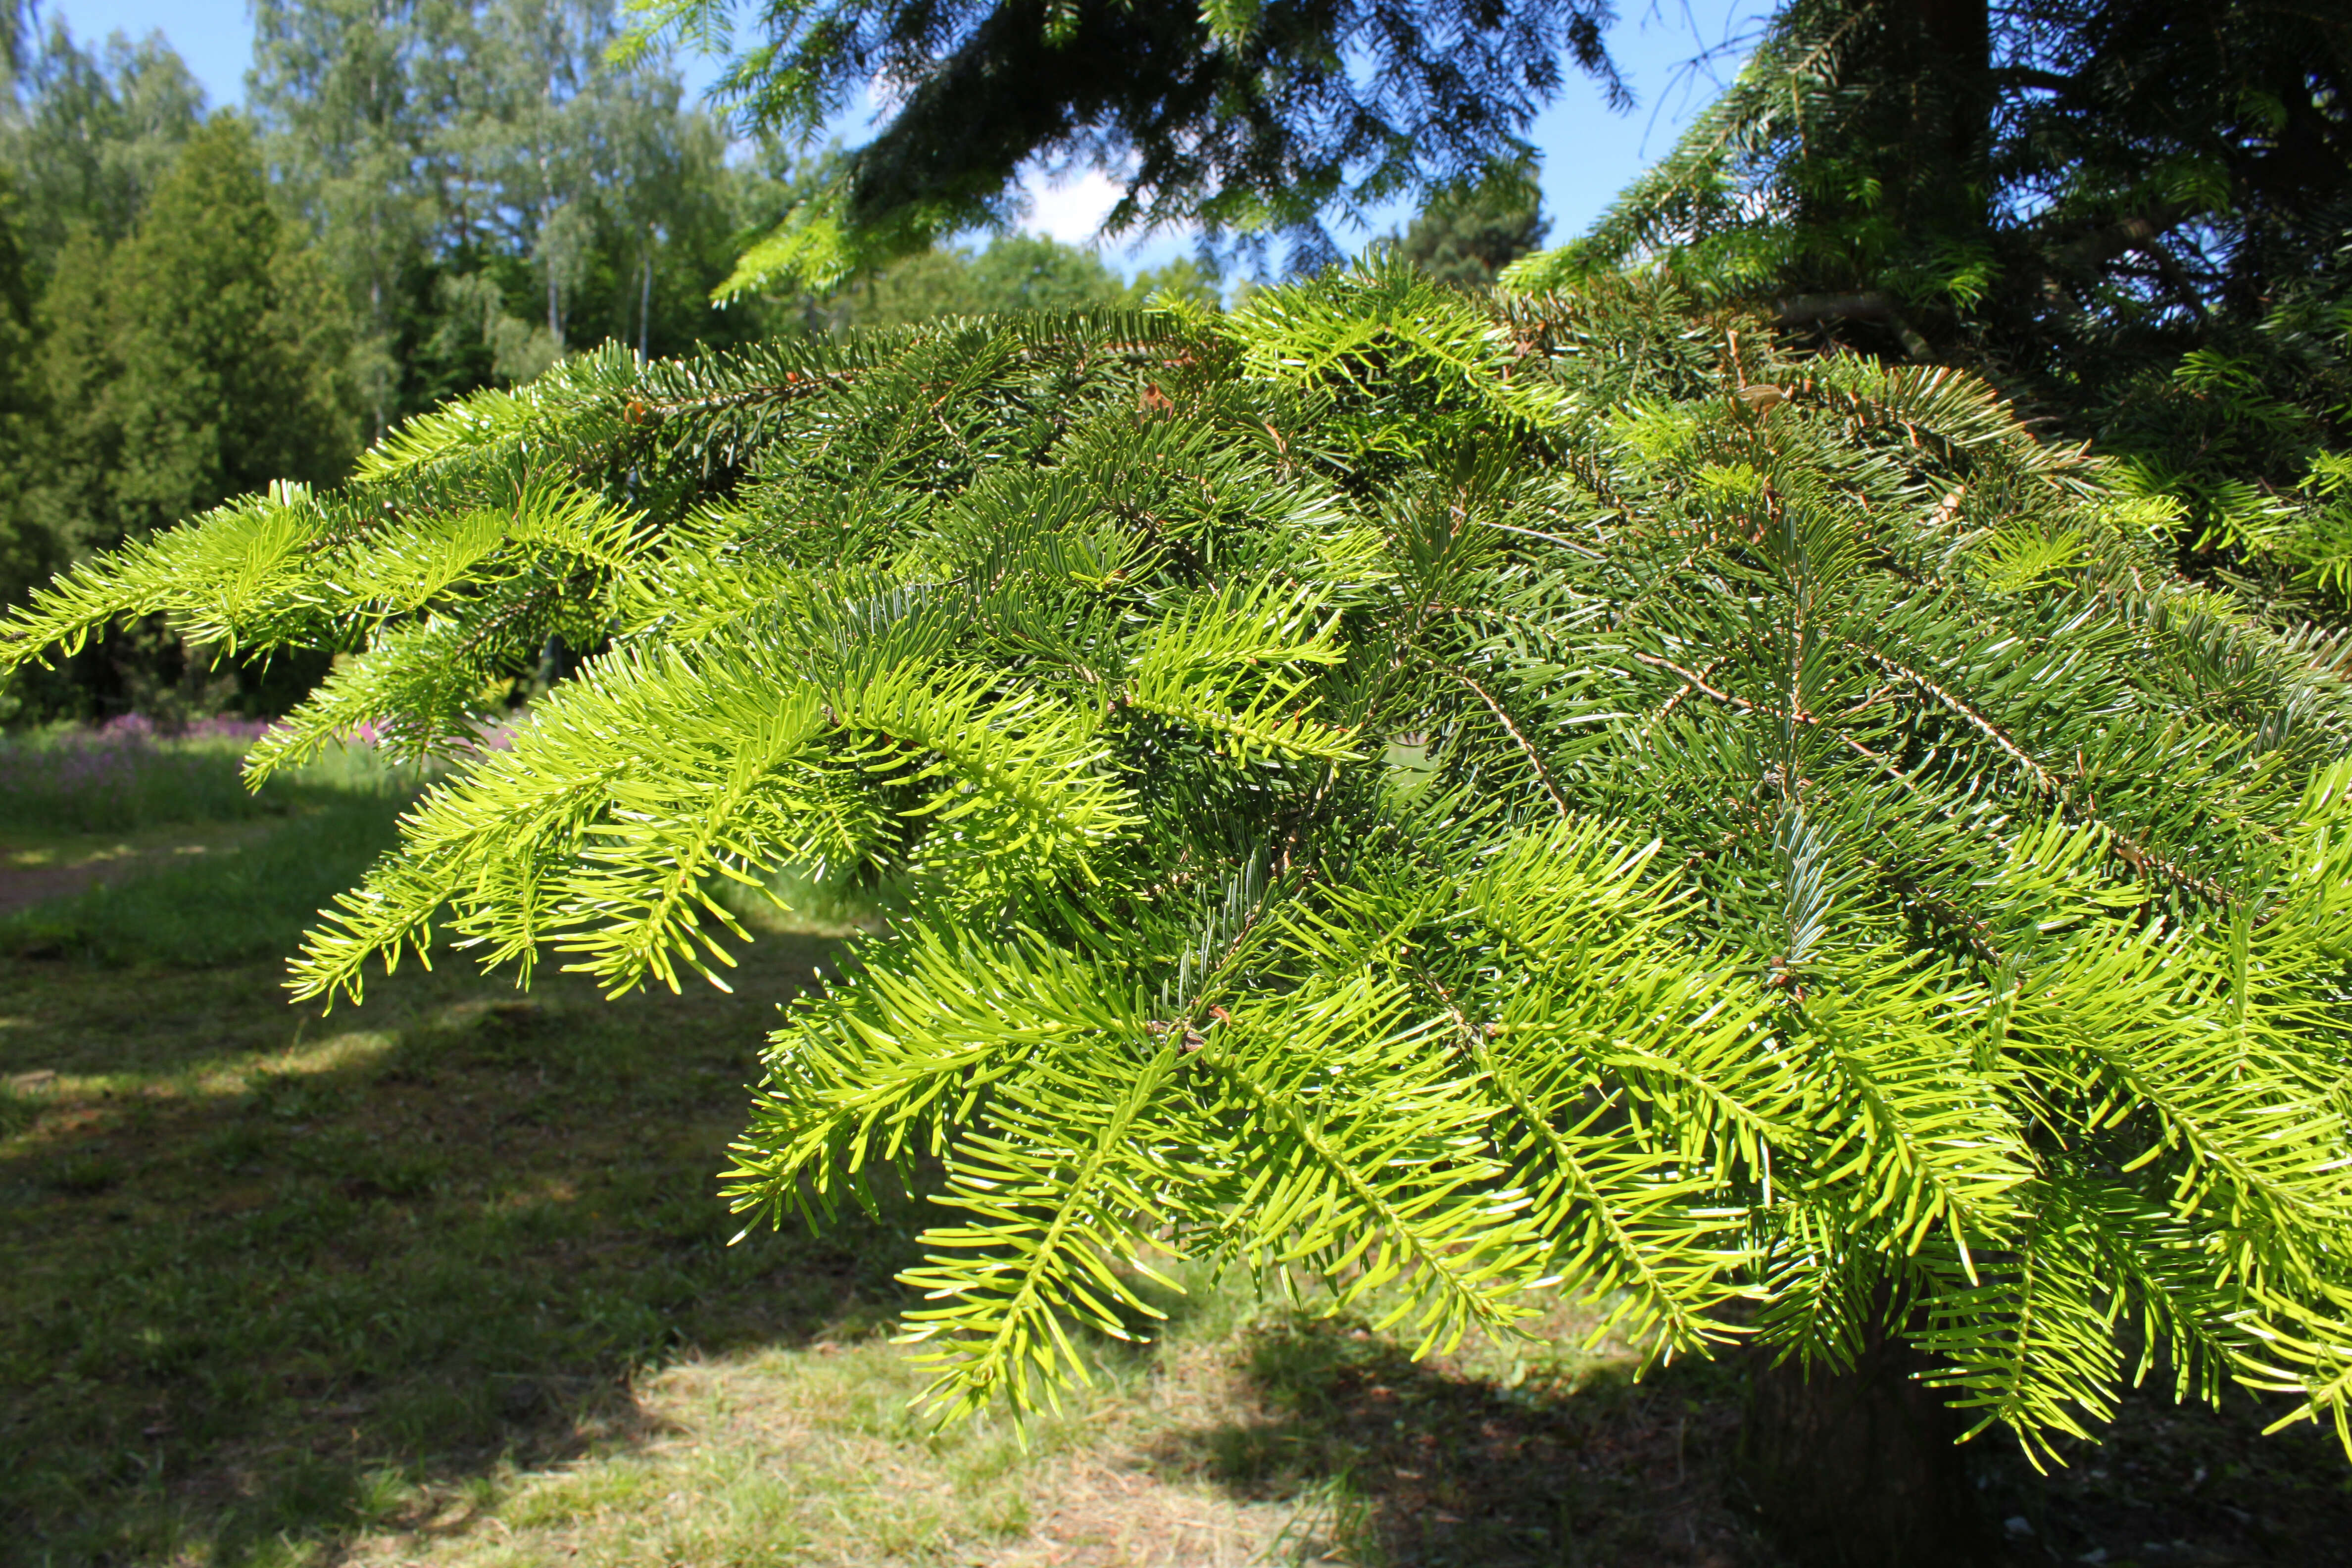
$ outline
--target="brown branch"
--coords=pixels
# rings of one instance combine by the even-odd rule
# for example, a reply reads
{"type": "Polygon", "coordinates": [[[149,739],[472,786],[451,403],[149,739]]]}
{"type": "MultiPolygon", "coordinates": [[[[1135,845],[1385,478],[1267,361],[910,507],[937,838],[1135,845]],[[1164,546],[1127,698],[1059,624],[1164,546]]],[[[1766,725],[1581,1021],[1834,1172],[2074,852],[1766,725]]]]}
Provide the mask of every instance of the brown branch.
{"type": "Polygon", "coordinates": [[[1470,689],[1485,703],[1530,763],[1539,782],[1552,799],[1559,813],[1564,818],[1571,816],[1572,813],[1564,796],[1554,783],[1538,751],[1518,729],[1497,700],[1467,674],[1457,669],[1447,668],[1446,672],[1470,689]]]}
{"type": "MultiPolygon", "coordinates": [[[[1641,729],[1636,737],[1637,744],[1645,743],[1652,731],[1667,719],[1683,700],[1699,688],[1686,679],[1684,684],[1641,729]]],[[[1712,660],[1699,672],[1702,677],[1712,672],[1722,659],[1712,660]]],[[[1645,658],[1636,652],[1637,660],[1645,658]]]]}
{"type": "Polygon", "coordinates": [[[1886,673],[1912,684],[1969,723],[2022,767],[2042,791],[2062,801],[2067,794],[2064,781],[2053,773],[2015,742],[2000,725],[1956,693],[1878,650],[1849,642],[1846,646],[1879,666],[1886,673]]]}
{"type": "Polygon", "coordinates": [[[1863,292],[1834,294],[1810,294],[1784,297],[1775,301],[1774,325],[1785,327],[1807,325],[1835,320],[1883,320],[1894,314],[1898,307],[1895,296],[1881,289],[1863,292]]]}
{"type": "Polygon", "coordinates": [[[1708,684],[1699,673],[1695,673],[1667,659],[1634,650],[1632,656],[1641,663],[1668,671],[1681,678],[1687,686],[1744,711],[1757,711],[1758,705],[1747,700],[1721,690],[1708,684]]]}
{"type": "Polygon", "coordinates": [[[2164,203],[2148,211],[2095,227],[2060,247],[2053,258],[2059,267],[2077,270],[2092,270],[2129,251],[2145,249],[2174,227],[2206,210],[2201,204],[2187,202],[2164,203]]]}
{"type": "Polygon", "coordinates": [[[1854,293],[1797,295],[1776,300],[1773,325],[1782,327],[1814,325],[1834,321],[1872,321],[1883,322],[1892,331],[1908,356],[1927,363],[1934,359],[1932,345],[1902,316],[1896,297],[1882,289],[1854,293]]]}
{"type": "Polygon", "coordinates": [[[2067,782],[2035,760],[1995,721],[1955,693],[1877,650],[1851,643],[1847,645],[1890,673],[1912,684],[1959,716],[2019,763],[2069,819],[2106,829],[2112,852],[2136,870],[2149,869],[2226,908],[2234,902],[2229,890],[2162,855],[2097,815],[2095,808],[2078,805],[2067,782]]]}
{"type": "Polygon", "coordinates": [[[2026,67],[2009,67],[1989,72],[1989,82],[1996,89],[2021,89],[2030,90],[2044,90],[2062,94],[2072,90],[2076,85],[2076,79],[2060,73],[2026,67]]]}

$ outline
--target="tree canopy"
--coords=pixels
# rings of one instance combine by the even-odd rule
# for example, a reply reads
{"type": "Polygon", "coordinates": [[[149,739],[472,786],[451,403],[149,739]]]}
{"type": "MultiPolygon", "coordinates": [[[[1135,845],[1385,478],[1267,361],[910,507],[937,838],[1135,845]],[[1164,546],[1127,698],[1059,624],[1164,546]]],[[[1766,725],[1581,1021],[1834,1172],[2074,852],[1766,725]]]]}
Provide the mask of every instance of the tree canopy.
{"type": "Polygon", "coordinates": [[[1739,79],[1580,242],[1530,276],[1650,257],[1667,258],[1693,286],[1721,297],[1790,296],[1777,311],[1788,322],[1843,320],[1881,322],[1892,348],[1906,329],[1945,342],[1962,331],[1992,335],[2018,374],[2043,369],[2083,333],[2181,325],[2214,310],[2247,310],[2332,251],[2352,189],[2352,24],[2328,8],[2155,0],[2076,5],[2061,0],[1794,0],[1776,12],[1739,79]]]}
{"type": "Polygon", "coordinates": [[[1032,310],[1068,310],[1139,305],[1164,289],[1204,307],[1218,303],[1216,283],[1193,262],[1181,258],[1124,281],[1094,253],[1040,236],[1013,234],[995,236],[977,253],[946,246],[900,259],[832,294],[807,301],[808,315],[821,330],[837,332],[861,327],[900,326],[948,316],[970,316],[1032,310]]]}
{"type": "MultiPolygon", "coordinates": [[[[1,498],[16,596],[68,560],[176,521],[281,477],[324,482],[341,478],[361,444],[356,395],[347,372],[354,327],[338,283],[299,227],[284,222],[271,202],[251,127],[231,115],[193,128],[142,205],[132,230],[110,246],[94,222],[78,222],[47,262],[52,273],[37,294],[20,278],[28,330],[16,339],[14,425],[22,455],[1,498]]],[[[207,707],[233,696],[236,688],[171,695],[189,672],[174,640],[125,628],[78,660],[67,679],[16,685],[11,712],[72,711],[87,701],[207,707]]]]}
{"type": "MultiPolygon", "coordinates": [[[[1337,260],[1328,222],[1489,173],[1527,154],[1521,133],[1563,82],[1563,60],[1593,76],[1615,100],[1628,98],[1602,46],[1601,28],[1614,15],[1603,0],[1537,0],[1509,7],[1442,0],[1260,0],[1202,6],[1104,0],[766,2],[753,8],[756,36],[730,55],[722,86],[751,123],[785,134],[813,135],[871,83],[886,84],[896,103],[887,123],[744,256],[726,290],[740,294],[773,287],[828,289],[896,256],[1011,216],[1016,175],[1031,160],[1087,162],[1122,180],[1126,192],[1105,223],[1109,232],[1190,226],[1261,254],[1278,238],[1294,270],[1337,260]]],[[[677,39],[725,51],[734,42],[733,0],[664,0],[643,8],[640,38],[677,39]]]]}
{"type": "Polygon", "coordinates": [[[7,624],[9,659],[50,658],[122,614],[164,614],[222,647],[359,649],[249,759],[258,778],[363,721],[457,763],[294,964],[299,994],[359,997],[367,963],[462,951],[493,970],[560,961],[617,991],[725,972],[739,927],[719,890],[789,865],[902,888],[890,929],[775,1032],[729,1190],[752,1220],[823,1217],[892,1161],[945,1167],[907,1328],[932,1359],[941,1409],[1035,1401],[1087,1368],[1080,1331],[1141,1332],[1158,1258],[1195,1256],[1370,1303],[1424,1349],[1514,1321],[1563,1278],[1609,1303],[1608,1327],[1654,1354],[1699,1352],[1746,1332],[1780,1352],[1841,1364],[1874,1326],[1907,1333],[1953,1403],[2033,1445],[2092,1427],[2151,1365],[2182,1395],[2246,1382],[2346,1426],[2352,1210],[2345,1024],[2352,947],[2352,717],[2332,643],[2283,634],[2164,568],[2171,503],[2078,448],[2040,441],[1971,376],[1844,355],[1790,362],[1757,321],[1707,317],[1656,279],[1483,307],[1392,265],[1255,294],[1241,310],[1010,317],[646,362],[609,348],[405,424],[336,491],[281,485],[73,570],[7,624]],[[472,749],[487,686],[558,636],[593,654],[501,751],[472,749]]]}
{"type": "Polygon", "coordinates": [[[367,327],[360,365],[376,435],[396,418],[490,380],[526,380],[567,351],[614,337],[656,353],[754,335],[766,324],[760,310],[713,313],[707,294],[732,259],[742,196],[772,179],[764,165],[730,170],[719,126],[686,105],[677,72],[657,54],[616,68],[605,58],[618,33],[612,0],[346,3],[342,0],[270,1],[257,7],[252,100],[266,127],[283,190],[318,234],[367,327]]]}
{"type": "MultiPolygon", "coordinates": [[[[185,517],[268,479],[336,480],[366,438],[451,394],[528,379],[581,343],[620,338],[650,353],[756,336],[771,324],[760,302],[716,311],[708,296],[733,261],[738,230],[793,174],[771,146],[730,166],[717,123],[685,104],[675,68],[656,56],[621,71],[604,60],[615,34],[611,5],[578,0],[549,6],[494,3],[264,5],[257,13],[250,118],[216,113],[163,36],[79,41],[58,16],[3,0],[6,71],[0,75],[0,166],[17,199],[0,221],[0,595],[19,603],[26,587],[89,550],[185,517]]],[[[135,704],[226,700],[223,689],[183,690],[184,651],[168,637],[112,634],[57,680],[19,681],[0,701],[12,720],[105,714],[135,704]]]]}
{"type": "MultiPolygon", "coordinates": [[[[299,231],[283,223],[271,204],[251,132],[235,117],[219,116],[196,131],[152,199],[135,233],[83,277],[92,301],[86,327],[101,336],[87,353],[57,357],[61,374],[103,367],[104,379],[72,411],[107,429],[94,443],[104,509],[87,520],[97,535],[76,542],[108,544],[167,525],[278,479],[325,483],[343,475],[357,447],[352,392],[343,378],[351,331],[337,283],[299,231]]],[[[59,321],[51,343],[67,348],[84,322],[59,321]]]]}
{"type": "Polygon", "coordinates": [[[1918,361],[1969,363],[2144,471],[2185,503],[2183,545],[2228,569],[2277,568],[2274,588],[2328,589],[2340,614],[2352,535],[2339,496],[2352,319],[2345,238],[2352,218],[2352,21],[2339,6],[2180,1],[1793,0],[1777,10],[1737,81],[1583,238],[1519,265],[1518,287],[1552,287],[1598,269],[1659,266],[1703,299],[1749,304],[1791,331],[1918,361]]]}
{"type": "Polygon", "coordinates": [[[1437,282],[1465,288],[1490,288],[1507,267],[1540,247],[1551,226],[1541,215],[1541,199],[1530,167],[1499,170],[1487,180],[1453,186],[1435,193],[1395,242],[1398,254],[1437,282]]]}
{"type": "Polygon", "coordinates": [[[58,18],[37,31],[30,6],[0,3],[0,13],[14,21],[22,41],[0,91],[0,143],[20,189],[27,263],[37,278],[47,279],[58,254],[77,229],[87,228],[107,246],[127,237],[185,141],[205,115],[205,94],[179,57],[158,37],[133,42],[117,35],[93,49],[78,45],[58,18]]]}

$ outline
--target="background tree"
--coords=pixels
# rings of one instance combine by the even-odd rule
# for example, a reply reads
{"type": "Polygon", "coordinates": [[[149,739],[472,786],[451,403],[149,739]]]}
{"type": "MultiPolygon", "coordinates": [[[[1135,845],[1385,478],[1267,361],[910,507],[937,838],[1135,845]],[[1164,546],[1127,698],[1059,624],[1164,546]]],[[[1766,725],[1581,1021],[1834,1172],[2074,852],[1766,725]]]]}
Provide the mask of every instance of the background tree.
{"type": "Polygon", "coordinates": [[[110,487],[110,543],[163,527],[277,479],[327,482],[341,476],[355,450],[350,389],[341,374],[351,331],[334,281],[299,231],[283,223],[272,207],[252,130],[236,116],[217,115],[197,132],[153,198],[137,233],[111,255],[106,273],[116,373],[99,397],[120,433],[110,487]]]}
{"type": "Polygon", "coordinates": [[[1124,281],[1091,250],[1065,245],[1045,236],[997,235],[976,255],[946,246],[904,258],[837,292],[819,307],[818,318],[827,330],[905,325],[948,316],[975,316],[1010,311],[1138,305],[1163,289],[1201,306],[1213,306],[1219,297],[1213,281],[1193,262],[1183,258],[1139,274],[1132,283],[1124,281]]]}
{"type": "Polygon", "coordinates": [[[1438,282],[1466,288],[1490,287],[1505,267],[1538,248],[1551,226],[1540,212],[1540,194],[1534,182],[1532,168],[1524,166],[1482,183],[1442,190],[1425,205],[1396,243],[1399,253],[1438,282]]]}
{"type": "MultiPolygon", "coordinates": [[[[105,482],[117,458],[101,406],[112,361],[106,271],[109,252],[134,231],[146,205],[204,118],[204,94],[175,53],[156,37],[134,44],[118,37],[94,48],[79,45],[58,18],[42,27],[30,5],[9,5],[5,10],[9,70],[0,105],[0,176],[11,190],[5,287],[6,414],[0,418],[14,433],[5,481],[6,565],[0,570],[11,603],[83,549],[118,539],[105,482]]],[[[79,706],[68,688],[49,696],[79,706]]]]}
{"type": "MultiPolygon", "coordinates": [[[[26,578],[268,476],[326,479],[310,416],[276,417],[331,380],[356,395],[370,434],[455,394],[530,379],[565,351],[615,339],[652,355],[756,338],[775,326],[836,332],[852,323],[1042,304],[1115,303],[1170,284],[1208,300],[1212,285],[1188,262],[1129,289],[1089,254],[1014,237],[978,258],[945,252],[798,309],[772,311],[755,300],[714,310],[708,297],[733,264],[743,231],[823,182],[824,162],[796,162],[768,138],[734,163],[719,123],[685,105],[675,68],[657,53],[614,67],[614,15],[606,0],[404,0],[384,3],[262,5],[251,80],[276,234],[254,251],[311,249],[305,276],[324,270],[341,297],[341,326],[303,335],[306,369],[277,396],[243,395],[199,456],[156,365],[207,362],[212,349],[158,356],[152,333],[172,319],[168,271],[146,270],[142,300],[126,303],[121,272],[158,193],[206,120],[202,93],[162,37],[86,45],[19,5],[7,12],[18,47],[0,115],[0,162],[16,179],[26,331],[12,343],[14,386],[40,389],[38,458],[12,468],[11,536],[26,578]]],[[[102,710],[178,686],[152,671],[131,680],[119,661],[176,658],[152,639],[135,658],[123,643],[76,664],[65,683],[17,689],[18,717],[102,710]]],[[[265,339],[248,368],[265,377],[283,360],[265,339]]]]}
{"type": "MultiPolygon", "coordinates": [[[[35,500],[51,539],[69,556],[133,540],[277,479],[330,481],[343,474],[357,446],[352,394],[343,373],[352,331],[338,286],[318,258],[273,209],[251,129],[238,117],[217,115],[194,132],[130,237],[109,252],[87,228],[69,243],[42,304],[44,377],[54,409],[35,500]]],[[[153,628],[131,628],[100,646],[74,673],[83,699],[108,709],[167,700],[166,690],[205,675],[180,657],[176,640],[153,628]]],[[[176,700],[202,705],[223,697],[183,689],[176,700]]]]}
{"type": "Polygon", "coordinates": [[[75,231],[86,228],[108,247],[129,236],[152,193],[205,114],[204,93],[177,55],[157,37],[133,43],[118,36],[93,49],[77,44],[60,19],[53,17],[11,83],[9,111],[0,124],[0,149],[18,183],[24,246],[35,278],[46,282],[75,231]]]}
{"type": "Polygon", "coordinates": [[[615,35],[610,4],[474,4],[441,0],[414,6],[284,5],[258,14],[253,97],[268,125],[281,192],[299,205],[368,324],[362,363],[378,425],[490,381],[528,379],[572,345],[615,337],[666,353],[702,340],[735,341],[762,329],[758,307],[714,313],[706,296],[731,262],[743,191],[764,185],[760,171],[728,169],[723,139],[709,118],[684,109],[675,71],[655,56],[616,71],[604,58],[615,35]]]}
{"type": "Polygon", "coordinates": [[[362,312],[355,371],[376,437],[414,405],[403,385],[408,296],[431,267],[457,177],[448,130],[465,110],[467,58],[480,47],[474,8],[454,0],[385,5],[374,0],[258,0],[254,10],[254,65],[248,75],[248,101],[269,132],[269,146],[283,191],[310,221],[362,312]]]}
{"type": "MultiPolygon", "coordinates": [[[[947,1172],[909,1315],[945,1412],[1034,1401],[1087,1367],[1081,1332],[1148,1329],[1160,1256],[1318,1279],[1427,1349],[1521,1321],[1533,1290],[1566,1278],[1609,1304],[1611,1331],[1655,1355],[1752,1338],[1769,1354],[1913,1395],[1897,1346],[1965,1428],[2005,1427],[2031,1447],[2095,1427],[2145,1356],[2185,1395],[2244,1382],[2346,1429],[2352,1165],[2344,1040],[2352,924],[2352,701],[2302,641],[2162,569],[2148,501],[2075,448],[2039,443],[1981,383],[1948,371],[1777,358],[1759,321],[1705,318],[1654,281],[1484,309],[1400,266],[1258,293],[1242,311],[990,320],[649,364],[614,347],[403,427],[343,490],[255,496],[75,571],[9,624],[10,658],[46,658],[124,614],[161,614],[234,648],[364,647],[252,754],[262,777],[364,721],[457,766],[295,964],[300,994],[359,995],[364,963],[455,937],[488,967],[565,962],[618,991],[723,970],[736,927],[719,890],[787,865],[901,886],[901,914],[776,1033],[730,1190],[752,1219],[829,1213],[882,1163],[938,1160],[947,1172]],[[594,652],[501,752],[468,750],[488,682],[533,662],[549,635],[594,652]]],[[[1846,1504],[1805,1562],[1968,1562],[1982,1523],[1937,1436],[1877,1446],[1882,1492],[1846,1504]]]]}
{"type": "Polygon", "coordinates": [[[35,289],[18,235],[18,205],[9,171],[0,166],[0,593],[15,604],[60,563],[52,540],[36,520],[32,506],[33,476],[43,448],[47,404],[36,357],[35,289]]]}

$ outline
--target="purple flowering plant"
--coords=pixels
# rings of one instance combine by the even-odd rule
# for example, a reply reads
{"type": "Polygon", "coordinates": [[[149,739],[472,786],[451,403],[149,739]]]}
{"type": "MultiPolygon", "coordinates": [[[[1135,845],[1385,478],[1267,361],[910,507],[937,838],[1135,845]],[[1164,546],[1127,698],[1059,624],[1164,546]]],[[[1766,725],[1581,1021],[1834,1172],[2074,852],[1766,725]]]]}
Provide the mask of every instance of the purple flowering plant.
{"type": "Polygon", "coordinates": [[[283,813],[288,807],[283,791],[247,792],[240,777],[239,757],[268,728],[263,721],[221,716],[171,728],[135,712],[93,725],[50,730],[0,740],[0,832],[111,833],[173,822],[243,818],[283,813]]]}

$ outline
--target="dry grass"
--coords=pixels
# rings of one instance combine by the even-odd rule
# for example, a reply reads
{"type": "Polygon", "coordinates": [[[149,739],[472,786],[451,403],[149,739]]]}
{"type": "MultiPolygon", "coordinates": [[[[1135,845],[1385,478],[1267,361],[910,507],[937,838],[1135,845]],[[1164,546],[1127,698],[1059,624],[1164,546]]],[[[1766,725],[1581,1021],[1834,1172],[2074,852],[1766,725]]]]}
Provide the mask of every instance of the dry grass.
{"type": "Polygon", "coordinates": [[[381,1524],[348,1545],[352,1563],[512,1568],[527,1564],[973,1563],[1000,1568],[1193,1568],[1268,1563],[1729,1563],[1757,1557],[1725,1502],[1720,1468],[1707,1456],[1723,1434],[1720,1414],[1687,1398],[1629,1390],[1620,1356],[1547,1357],[1538,1386],[1510,1399],[1494,1348],[1419,1368],[1360,1327],[1256,1312],[1231,1291],[1211,1289],[1198,1312],[1153,1353],[1104,1358],[1097,1385],[1023,1434],[999,1423],[935,1433],[908,1413],[919,1380],[900,1352],[877,1338],[693,1360],[644,1374],[582,1456],[553,1468],[389,1491],[381,1524]]]}
{"type": "Polygon", "coordinates": [[[547,1472],[501,1474],[486,1489],[420,1489],[400,1526],[362,1538],[351,1548],[353,1562],[478,1565],[568,1563],[677,1564],[939,1563],[1144,1564],[1251,1563],[1299,1520],[1296,1506],[1236,1500],[1202,1478],[1158,1474],[1140,1459],[1148,1431],[1171,1415],[1165,1394],[1197,1403],[1201,1391],[1151,1380],[1077,1401],[1065,1417],[1032,1427],[1025,1447],[1004,1426],[929,1435],[905,1411],[915,1383],[897,1349],[874,1342],[697,1361],[649,1374],[635,1391],[634,1431],[612,1433],[590,1456],[547,1472]]]}

